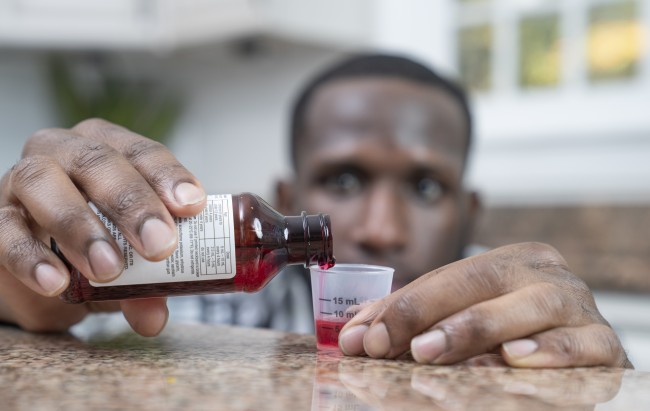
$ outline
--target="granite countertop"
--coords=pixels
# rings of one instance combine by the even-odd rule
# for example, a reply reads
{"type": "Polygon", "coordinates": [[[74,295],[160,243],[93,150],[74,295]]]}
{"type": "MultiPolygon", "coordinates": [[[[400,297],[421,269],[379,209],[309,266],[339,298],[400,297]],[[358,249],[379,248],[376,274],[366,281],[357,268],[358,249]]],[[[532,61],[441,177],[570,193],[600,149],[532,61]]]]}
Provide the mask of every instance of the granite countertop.
{"type": "Polygon", "coordinates": [[[142,338],[132,333],[98,336],[84,340],[68,335],[30,334],[11,327],[0,327],[0,410],[193,410],[407,410],[424,409],[447,410],[605,410],[650,410],[650,373],[620,369],[590,368],[559,370],[524,370],[501,367],[476,367],[464,366],[442,367],[419,365],[410,360],[391,361],[344,357],[338,352],[317,352],[314,337],[258,329],[170,324],[160,337],[142,338]]]}

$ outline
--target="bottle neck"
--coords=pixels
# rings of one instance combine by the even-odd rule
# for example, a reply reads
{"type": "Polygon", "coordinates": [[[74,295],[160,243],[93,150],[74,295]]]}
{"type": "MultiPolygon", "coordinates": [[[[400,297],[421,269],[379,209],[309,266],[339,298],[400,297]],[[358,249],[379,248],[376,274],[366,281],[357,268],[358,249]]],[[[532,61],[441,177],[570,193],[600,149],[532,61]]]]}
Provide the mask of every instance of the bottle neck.
{"type": "Polygon", "coordinates": [[[330,267],[334,265],[335,261],[333,254],[333,246],[330,217],[326,214],[308,215],[303,211],[300,216],[288,216],[284,218],[285,226],[285,235],[287,246],[289,261],[290,264],[302,263],[307,267],[314,264],[324,267],[330,267]]]}

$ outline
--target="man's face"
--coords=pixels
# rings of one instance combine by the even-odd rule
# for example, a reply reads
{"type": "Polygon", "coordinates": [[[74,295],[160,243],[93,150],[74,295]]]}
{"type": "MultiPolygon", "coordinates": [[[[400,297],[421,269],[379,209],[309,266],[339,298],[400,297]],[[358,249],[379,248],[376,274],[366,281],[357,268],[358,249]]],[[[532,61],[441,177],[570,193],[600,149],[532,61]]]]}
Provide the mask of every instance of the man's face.
{"type": "Polygon", "coordinates": [[[334,241],[334,252],[338,262],[384,265],[395,267],[395,288],[400,287],[429,271],[459,258],[466,236],[468,205],[467,196],[462,187],[466,123],[460,104],[444,90],[404,80],[389,78],[341,80],[326,84],[317,90],[307,110],[304,134],[299,145],[294,203],[295,209],[326,213],[331,216],[334,241]]]}

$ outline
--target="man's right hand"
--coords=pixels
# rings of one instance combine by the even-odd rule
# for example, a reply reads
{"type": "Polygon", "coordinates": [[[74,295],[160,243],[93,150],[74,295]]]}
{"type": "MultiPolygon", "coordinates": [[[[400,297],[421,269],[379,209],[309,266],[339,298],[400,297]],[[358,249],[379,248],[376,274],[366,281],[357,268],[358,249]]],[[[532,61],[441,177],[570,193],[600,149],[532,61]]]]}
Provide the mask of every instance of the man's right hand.
{"type": "Polygon", "coordinates": [[[162,260],[171,254],[177,245],[176,230],[172,216],[186,217],[198,214],[205,205],[206,194],[198,181],[164,146],[121,127],[99,119],[82,121],[72,129],[49,129],[38,131],[25,144],[22,158],[0,181],[0,321],[12,323],[30,331],[61,331],[80,321],[89,312],[121,309],[135,331],[146,336],[157,335],[164,327],[168,315],[165,300],[161,298],[75,305],[65,304],[56,297],[68,286],[70,279],[66,266],[49,248],[49,239],[53,237],[67,259],[91,281],[109,282],[121,274],[123,263],[121,254],[109,232],[88,205],[91,201],[111,220],[115,222],[137,252],[152,261],[162,260]]]}

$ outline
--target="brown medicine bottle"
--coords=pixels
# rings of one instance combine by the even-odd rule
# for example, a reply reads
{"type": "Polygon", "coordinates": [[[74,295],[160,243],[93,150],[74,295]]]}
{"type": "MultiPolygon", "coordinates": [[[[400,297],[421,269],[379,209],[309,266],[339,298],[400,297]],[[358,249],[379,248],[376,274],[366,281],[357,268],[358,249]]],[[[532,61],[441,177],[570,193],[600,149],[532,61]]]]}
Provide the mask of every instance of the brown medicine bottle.
{"type": "MultiPolygon", "coordinates": [[[[260,290],[284,267],[290,264],[319,265],[329,267],[334,266],[333,248],[330,217],[325,214],[292,216],[282,216],[266,202],[253,193],[233,194],[208,196],[206,208],[197,216],[190,218],[176,218],[179,245],[172,255],[163,261],[151,262],[138,255],[114,225],[96,210],[98,216],[104,222],[122,250],[125,263],[122,275],[109,283],[92,283],[70,264],[71,277],[70,285],[61,295],[61,299],[68,303],[195,294],[222,293],[241,291],[252,292],[260,290]]],[[[67,262],[52,241],[53,250],[67,262]]]]}

